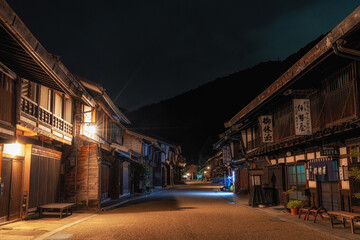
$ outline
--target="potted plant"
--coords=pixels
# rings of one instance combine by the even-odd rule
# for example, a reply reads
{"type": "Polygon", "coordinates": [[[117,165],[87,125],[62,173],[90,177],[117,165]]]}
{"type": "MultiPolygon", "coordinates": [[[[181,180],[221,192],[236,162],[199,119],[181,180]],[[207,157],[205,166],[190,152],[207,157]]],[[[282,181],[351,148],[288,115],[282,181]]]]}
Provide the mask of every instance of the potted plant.
{"type": "Polygon", "coordinates": [[[299,208],[303,206],[303,202],[299,200],[292,200],[287,203],[287,208],[290,209],[291,209],[291,214],[294,215],[298,215],[299,208]]]}
{"type": "Polygon", "coordinates": [[[296,186],[292,186],[291,189],[289,189],[281,194],[282,196],[281,202],[283,205],[285,209],[290,210],[287,207],[287,203],[289,200],[289,195],[290,195],[296,190],[296,186]]]}

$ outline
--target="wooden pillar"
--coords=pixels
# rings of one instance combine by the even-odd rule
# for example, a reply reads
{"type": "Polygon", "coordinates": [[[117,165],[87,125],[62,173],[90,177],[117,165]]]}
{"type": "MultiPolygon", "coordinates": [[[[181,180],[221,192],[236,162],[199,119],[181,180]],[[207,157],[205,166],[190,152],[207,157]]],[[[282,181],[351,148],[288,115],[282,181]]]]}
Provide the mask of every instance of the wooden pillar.
{"type": "Polygon", "coordinates": [[[23,174],[22,193],[22,201],[23,199],[22,206],[22,212],[21,217],[22,219],[26,218],[28,214],[29,200],[30,179],[31,162],[31,158],[32,146],[31,144],[26,144],[25,147],[25,154],[23,170],[23,174]]]}
{"type": "Polygon", "coordinates": [[[1,177],[3,176],[1,176],[2,170],[2,160],[3,148],[3,144],[0,144],[0,185],[2,181],[1,177]]]}

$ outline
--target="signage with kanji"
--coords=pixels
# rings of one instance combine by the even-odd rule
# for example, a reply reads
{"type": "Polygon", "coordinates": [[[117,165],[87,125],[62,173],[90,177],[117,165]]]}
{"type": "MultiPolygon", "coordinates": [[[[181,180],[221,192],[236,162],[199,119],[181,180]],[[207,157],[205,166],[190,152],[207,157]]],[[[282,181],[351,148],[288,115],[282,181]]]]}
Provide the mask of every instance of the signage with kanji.
{"type": "Polygon", "coordinates": [[[262,141],[264,143],[269,143],[273,142],[273,120],[271,115],[264,115],[266,116],[261,116],[259,117],[260,129],[261,127],[262,141]]]}
{"type": "Polygon", "coordinates": [[[311,111],[310,104],[310,100],[308,99],[294,99],[293,102],[294,110],[295,130],[295,135],[312,135],[311,111]]]}
{"type": "Polygon", "coordinates": [[[223,154],[223,163],[225,164],[231,162],[231,153],[230,146],[225,146],[222,148],[223,154]]]}

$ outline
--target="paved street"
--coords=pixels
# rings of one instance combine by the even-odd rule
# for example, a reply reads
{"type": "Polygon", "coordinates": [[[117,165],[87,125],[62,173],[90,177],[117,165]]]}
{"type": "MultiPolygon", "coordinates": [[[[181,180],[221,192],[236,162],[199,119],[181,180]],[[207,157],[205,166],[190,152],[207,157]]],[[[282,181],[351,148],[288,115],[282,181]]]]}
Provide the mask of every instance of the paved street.
{"type": "Polygon", "coordinates": [[[317,232],[301,226],[283,221],[262,211],[256,210],[234,202],[233,194],[219,192],[217,188],[208,184],[192,184],[172,190],[165,190],[147,198],[100,214],[57,233],[53,238],[70,236],[68,239],[188,239],[302,239],[335,239],[324,233],[317,232]]]}

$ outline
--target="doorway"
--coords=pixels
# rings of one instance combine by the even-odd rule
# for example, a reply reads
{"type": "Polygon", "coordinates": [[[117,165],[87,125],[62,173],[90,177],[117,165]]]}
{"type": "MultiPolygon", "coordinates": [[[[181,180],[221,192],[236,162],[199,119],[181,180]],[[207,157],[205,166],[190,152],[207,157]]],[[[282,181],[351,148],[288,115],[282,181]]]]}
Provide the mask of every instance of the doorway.
{"type": "Polygon", "coordinates": [[[4,185],[2,194],[0,194],[0,222],[7,221],[20,218],[21,204],[21,198],[22,178],[23,162],[22,160],[18,160],[7,158],[2,158],[2,168],[1,170],[2,182],[4,185]]]}

